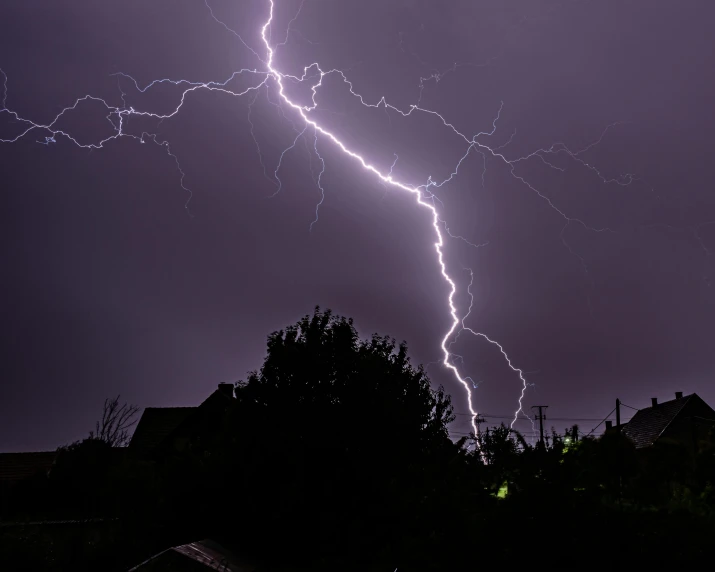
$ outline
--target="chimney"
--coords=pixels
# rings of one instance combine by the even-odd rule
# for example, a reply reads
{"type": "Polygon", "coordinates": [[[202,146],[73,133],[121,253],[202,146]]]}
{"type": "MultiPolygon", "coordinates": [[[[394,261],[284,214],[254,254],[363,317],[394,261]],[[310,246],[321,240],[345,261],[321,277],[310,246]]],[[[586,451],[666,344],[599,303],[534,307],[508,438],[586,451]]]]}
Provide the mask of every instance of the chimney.
{"type": "Polygon", "coordinates": [[[657,406],[658,402],[656,397],[652,397],[654,398],[651,398],[652,402],[652,407],[653,407],[657,406]]]}
{"type": "Polygon", "coordinates": [[[681,399],[683,396],[683,392],[681,391],[677,391],[679,392],[675,392],[675,398],[677,399],[681,399]]]}
{"type": "Polygon", "coordinates": [[[605,423],[606,427],[606,431],[608,431],[612,429],[612,421],[608,420],[605,423]]]}
{"type": "Polygon", "coordinates": [[[231,383],[218,383],[218,390],[224,395],[229,398],[233,398],[234,394],[234,385],[231,383]]]}

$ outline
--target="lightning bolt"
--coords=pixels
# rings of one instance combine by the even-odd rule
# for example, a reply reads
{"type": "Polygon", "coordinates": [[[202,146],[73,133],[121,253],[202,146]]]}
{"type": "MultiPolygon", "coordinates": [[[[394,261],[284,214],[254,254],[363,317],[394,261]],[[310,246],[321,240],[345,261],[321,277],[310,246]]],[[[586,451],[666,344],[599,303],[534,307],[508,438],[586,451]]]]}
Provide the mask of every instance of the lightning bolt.
{"type": "Polygon", "coordinates": [[[608,228],[592,227],[582,220],[568,215],[545,194],[516,172],[518,165],[535,159],[552,169],[565,171],[547,158],[562,155],[595,175],[604,184],[629,185],[638,178],[630,173],[609,178],[582,156],[601,142],[607,131],[621,123],[610,124],[597,140],[580,150],[573,151],[561,142],[510,160],[504,153],[516,132],[501,146],[489,146],[483,140],[494,135],[504,106],[503,101],[492,123],[492,129],[468,137],[439,112],[420,106],[425,83],[434,82],[464,66],[490,65],[491,60],[484,64],[456,64],[442,72],[434,70],[430,76],[419,79],[417,103],[401,109],[387,102],[384,96],[375,103],[368,102],[356,90],[344,71],[337,69],[324,71],[317,62],[304,67],[302,75],[292,75],[280,70],[275,62],[276,51],[287,44],[291,32],[302,35],[292,27],[301,14],[304,0],[288,24],[283,41],[272,44],[271,37],[276,1],[267,0],[268,14],[260,30],[261,49],[253,47],[215,14],[208,1],[204,0],[211,18],[236,38],[261,63],[260,68],[245,68],[237,71],[224,81],[193,82],[186,80],[158,79],[142,87],[135,79],[124,73],[115,74],[119,80],[130,81],[140,95],[158,84],[170,84],[182,90],[178,104],[168,114],[145,111],[127,105],[127,94],[120,88],[122,105],[111,105],[102,99],[88,95],[79,98],[70,106],[64,108],[48,123],[36,123],[7,108],[7,75],[0,69],[3,79],[1,116],[6,115],[21,127],[13,136],[0,139],[0,143],[14,143],[34,132],[45,133],[43,144],[53,144],[61,137],[84,149],[100,149],[113,140],[128,137],[144,143],[148,140],[162,147],[176,163],[181,186],[191,196],[191,191],[184,183],[185,173],[167,141],[158,139],[158,134],[146,132],[136,135],[127,130],[128,117],[138,117],[162,121],[178,114],[191,94],[200,90],[216,91],[231,97],[252,96],[248,105],[248,121],[266,179],[278,187],[274,195],[283,188],[279,173],[284,156],[303,138],[307,149],[306,132],[310,127],[313,137],[313,150],[323,166],[316,179],[312,166],[312,152],[308,149],[311,174],[321,193],[310,229],[317,223],[320,208],[326,198],[322,179],[326,164],[318,149],[319,136],[331,143],[363,169],[373,174],[380,183],[411,195],[419,207],[428,210],[435,239],[433,244],[437,265],[448,290],[446,305],[452,323],[440,343],[443,365],[464,388],[473,431],[477,433],[477,412],[474,407],[472,390],[478,385],[471,377],[462,374],[455,363],[464,363],[460,355],[451,352],[451,347],[464,332],[483,339],[497,348],[522,385],[512,425],[522,416],[528,418],[522,406],[528,384],[523,370],[515,366],[503,346],[495,340],[465,324],[473,308],[473,272],[466,291],[470,299],[468,311],[461,318],[455,300],[457,284],[449,273],[444,253],[446,237],[464,242],[471,247],[478,248],[486,245],[473,243],[458,234],[453,234],[440,214],[437,204],[443,204],[435,192],[455,178],[462,164],[472,152],[480,154],[483,162],[482,186],[488,157],[501,161],[515,180],[519,181],[563,218],[565,225],[560,235],[564,245],[575,255],[563,236],[568,224],[576,223],[593,232],[615,232],[608,228]],[[450,175],[441,182],[430,178],[423,184],[409,183],[393,174],[398,159],[397,154],[388,172],[384,172],[356,150],[350,148],[336,135],[313,117],[318,105],[316,98],[325,77],[338,75],[355,98],[365,107],[384,110],[389,120],[391,111],[405,118],[417,113],[427,114],[441,122],[442,126],[462,140],[466,147],[450,175]],[[291,144],[281,154],[271,180],[254,131],[252,109],[264,85],[269,103],[277,107],[281,117],[290,123],[296,135],[291,144]],[[81,143],[60,125],[64,117],[90,102],[104,105],[113,133],[95,143],[81,143]],[[301,84],[310,81],[310,105],[304,105],[293,100],[286,92],[286,82],[301,84]],[[304,126],[300,130],[284,113],[284,107],[297,115],[304,126]],[[270,87],[275,88],[279,101],[272,101],[268,95],[270,87]],[[240,89],[232,86],[247,77],[251,81],[240,89]]]}

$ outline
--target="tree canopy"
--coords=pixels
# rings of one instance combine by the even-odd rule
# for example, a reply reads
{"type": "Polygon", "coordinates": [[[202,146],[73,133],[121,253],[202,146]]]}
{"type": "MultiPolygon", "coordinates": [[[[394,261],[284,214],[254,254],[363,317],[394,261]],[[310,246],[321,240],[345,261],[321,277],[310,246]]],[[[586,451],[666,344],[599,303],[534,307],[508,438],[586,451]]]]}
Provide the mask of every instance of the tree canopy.
{"type": "Polygon", "coordinates": [[[238,384],[236,395],[241,416],[252,418],[260,416],[261,425],[269,424],[279,427],[288,437],[308,443],[343,443],[349,446],[377,446],[379,442],[401,442],[407,448],[425,450],[437,442],[448,440],[448,423],[454,419],[450,398],[441,387],[433,389],[422,367],[411,366],[406,343],[396,344],[394,339],[376,334],[365,340],[360,339],[351,319],[335,316],[329,311],[322,312],[317,307],[313,316],[306,316],[294,325],[270,335],[268,339],[267,355],[260,370],[251,373],[247,380],[238,384]]]}
{"type": "Polygon", "coordinates": [[[459,450],[449,439],[448,425],[454,418],[450,398],[441,387],[433,388],[423,368],[411,365],[406,344],[382,335],[361,339],[351,320],[316,308],[314,314],[268,336],[267,353],[262,367],[237,384],[235,405],[229,414],[223,458],[236,460],[234,483],[250,498],[242,497],[241,510],[259,522],[301,527],[293,532],[296,547],[309,542],[301,532],[325,542],[324,550],[344,548],[347,537],[356,535],[366,542],[385,543],[401,522],[407,504],[416,500],[412,491],[420,489],[431,470],[459,450]]]}

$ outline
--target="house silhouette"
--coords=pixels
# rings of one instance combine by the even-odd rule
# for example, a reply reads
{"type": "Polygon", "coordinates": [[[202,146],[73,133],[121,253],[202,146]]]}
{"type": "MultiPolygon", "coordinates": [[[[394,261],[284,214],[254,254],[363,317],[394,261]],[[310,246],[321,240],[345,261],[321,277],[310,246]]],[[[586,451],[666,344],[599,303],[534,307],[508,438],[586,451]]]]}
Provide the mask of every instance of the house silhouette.
{"type": "Polygon", "coordinates": [[[197,407],[176,407],[148,408],[144,410],[129,444],[129,452],[136,457],[157,459],[170,454],[183,451],[190,447],[197,448],[207,444],[222,428],[223,415],[234,398],[234,385],[230,383],[220,383],[215,391],[197,407]]]}
{"type": "Polygon", "coordinates": [[[643,449],[657,445],[672,445],[684,447],[690,455],[695,455],[708,444],[712,431],[715,426],[715,410],[711,407],[695,393],[683,396],[682,392],[676,392],[675,399],[658,404],[657,398],[653,398],[651,407],[638,410],[628,423],[621,425],[620,431],[634,443],[637,449],[643,449]]]}

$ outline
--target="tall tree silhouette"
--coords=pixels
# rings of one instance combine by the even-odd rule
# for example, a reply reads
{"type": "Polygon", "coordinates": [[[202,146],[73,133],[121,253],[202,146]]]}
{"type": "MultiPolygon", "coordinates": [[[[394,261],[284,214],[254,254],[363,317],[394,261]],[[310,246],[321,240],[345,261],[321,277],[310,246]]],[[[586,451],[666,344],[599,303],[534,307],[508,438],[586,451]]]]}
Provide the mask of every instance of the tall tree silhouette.
{"type": "Polygon", "coordinates": [[[377,334],[361,340],[351,320],[316,308],[314,314],[268,336],[267,355],[261,368],[237,384],[235,405],[229,416],[222,462],[235,462],[234,470],[227,472],[223,464],[217,474],[233,474],[233,483],[239,485],[240,511],[251,520],[250,530],[275,528],[292,531],[286,539],[296,551],[308,542],[322,550],[346,550],[347,538],[384,545],[399,528],[417,519],[428,481],[436,481],[434,467],[447,467],[446,459],[457,454],[457,447],[449,440],[447,424],[454,419],[450,398],[441,387],[434,389],[422,368],[411,365],[406,344],[377,334]]]}

